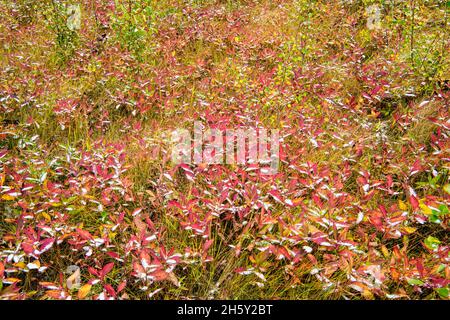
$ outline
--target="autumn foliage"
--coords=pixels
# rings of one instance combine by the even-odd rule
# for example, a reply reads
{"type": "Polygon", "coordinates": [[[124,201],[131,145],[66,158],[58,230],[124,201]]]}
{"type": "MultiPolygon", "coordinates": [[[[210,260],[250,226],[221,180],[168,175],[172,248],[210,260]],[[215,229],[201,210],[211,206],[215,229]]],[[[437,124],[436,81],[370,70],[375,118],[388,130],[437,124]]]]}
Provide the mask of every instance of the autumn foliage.
{"type": "Polygon", "coordinates": [[[81,27],[67,25],[67,12],[62,1],[0,1],[0,50],[0,299],[449,299],[450,274],[449,253],[450,189],[450,60],[449,1],[400,1],[394,5],[379,1],[222,1],[144,0],[132,1],[86,0],[69,2],[81,5],[81,27]],[[280,167],[276,175],[262,175],[259,165],[174,165],[170,159],[170,131],[180,128],[191,129],[195,120],[210,128],[263,127],[280,131],[280,167]],[[367,5],[380,4],[382,23],[378,29],[367,28],[367,5]]]}

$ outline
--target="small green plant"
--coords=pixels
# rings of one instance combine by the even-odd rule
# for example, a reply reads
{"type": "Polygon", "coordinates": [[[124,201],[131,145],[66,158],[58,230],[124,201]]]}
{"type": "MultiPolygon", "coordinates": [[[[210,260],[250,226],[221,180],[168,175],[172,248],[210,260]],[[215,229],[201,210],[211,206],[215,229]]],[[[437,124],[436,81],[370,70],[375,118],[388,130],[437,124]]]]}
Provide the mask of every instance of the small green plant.
{"type": "Polygon", "coordinates": [[[118,14],[113,17],[113,22],[112,26],[116,33],[118,41],[122,47],[130,51],[138,61],[142,61],[145,53],[145,50],[149,43],[148,38],[150,36],[156,31],[155,26],[155,22],[157,13],[153,8],[150,0],[139,1],[126,3],[120,3],[116,0],[116,6],[118,14]]]}
{"type": "Polygon", "coordinates": [[[63,65],[72,57],[79,43],[79,37],[77,28],[72,28],[68,22],[70,21],[72,12],[68,10],[69,6],[68,4],[64,4],[53,0],[50,8],[43,14],[46,16],[49,23],[49,27],[56,35],[55,43],[56,47],[55,54],[57,65],[63,65]]]}

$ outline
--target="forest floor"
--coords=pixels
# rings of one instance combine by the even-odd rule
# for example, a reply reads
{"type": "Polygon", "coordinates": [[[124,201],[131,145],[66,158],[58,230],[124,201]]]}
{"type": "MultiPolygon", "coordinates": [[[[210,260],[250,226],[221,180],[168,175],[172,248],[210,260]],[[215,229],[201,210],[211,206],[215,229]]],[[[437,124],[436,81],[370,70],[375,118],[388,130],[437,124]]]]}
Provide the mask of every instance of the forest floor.
{"type": "Polygon", "coordinates": [[[281,1],[144,0],[126,1],[90,0],[68,1],[70,8],[57,1],[0,0],[0,259],[0,299],[448,299],[450,278],[449,252],[450,158],[450,1],[291,0],[281,1]],[[172,158],[171,131],[182,129],[192,130],[195,121],[213,129],[265,128],[279,131],[279,166],[276,174],[265,175],[260,164],[175,164],[172,158]]]}

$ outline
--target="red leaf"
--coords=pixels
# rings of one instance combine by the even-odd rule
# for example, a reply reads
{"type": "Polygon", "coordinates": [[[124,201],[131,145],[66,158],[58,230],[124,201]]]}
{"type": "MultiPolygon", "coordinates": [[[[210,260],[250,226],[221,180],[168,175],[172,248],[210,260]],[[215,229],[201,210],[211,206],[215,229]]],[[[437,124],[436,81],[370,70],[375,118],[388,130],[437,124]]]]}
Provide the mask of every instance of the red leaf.
{"type": "Polygon", "coordinates": [[[106,284],[105,283],[104,288],[108,293],[109,294],[114,297],[116,297],[116,293],[112,286],[108,284],[106,284]]]}
{"type": "Polygon", "coordinates": [[[39,244],[41,244],[40,249],[41,253],[42,253],[48,250],[52,247],[55,240],[54,238],[49,238],[44,240],[39,244]]]}
{"type": "Polygon", "coordinates": [[[371,95],[375,95],[381,90],[381,86],[379,85],[376,86],[372,89],[370,93],[371,95]]]}
{"type": "Polygon", "coordinates": [[[313,200],[316,205],[320,208],[324,207],[323,206],[323,204],[319,197],[318,198],[317,194],[313,194],[312,197],[313,200]]]}
{"type": "Polygon", "coordinates": [[[119,254],[115,253],[117,252],[110,252],[112,251],[106,253],[106,254],[111,257],[115,259],[119,259],[120,258],[119,254]]]}
{"type": "Polygon", "coordinates": [[[97,270],[96,270],[92,267],[88,267],[88,272],[93,275],[97,277],[99,277],[99,274],[97,270]]]}
{"type": "Polygon", "coordinates": [[[362,95],[363,97],[369,100],[372,100],[370,95],[365,92],[363,92],[362,95]]]}
{"type": "Polygon", "coordinates": [[[386,185],[389,189],[390,188],[393,186],[393,179],[391,175],[388,175],[387,177],[387,181],[386,185]]]}
{"type": "Polygon", "coordinates": [[[247,269],[244,267],[238,267],[240,268],[236,268],[234,271],[234,272],[239,273],[241,273],[247,269]]]}
{"type": "Polygon", "coordinates": [[[34,252],[34,248],[31,244],[27,243],[23,243],[21,244],[22,248],[27,255],[32,254],[34,252]]]}
{"type": "Polygon", "coordinates": [[[417,259],[416,262],[416,266],[419,273],[421,277],[424,277],[424,267],[422,261],[422,259],[417,259]]]}
{"type": "Polygon", "coordinates": [[[417,210],[419,207],[419,203],[416,197],[412,195],[409,198],[409,200],[414,210],[417,210]]]}
{"type": "Polygon", "coordinates": [[[102,268],[101,272],[101,276],[102,278],[108,274],[113,268],[114,267],[114,263],[112,262],[110,263],[109,263],[102,268]]]}
{"type": "Polygon", "coordinates": [[[288,259],[291,259],[291,255],[290,254],[286,248],[282,246],[279,246],[277,249],[278,256],[279,255],[281,255],[288,259]]]}
{"type": "Polygon", "coordinates": [[[379,211],[373,211],[369,213],[369,222],[377,228],[377,229],[382,230],[383,230],[383,213],[379,211]]]}
{"type": "Polygon", "coordinates": [[[155,281],[162,281],[167,279],[168,278],[168,274],[163,270],[159,269],[161,270],[157,270],[151,273],[151,277],[152,275],[155,279],[155,281]]]}
{"type": "Polygon", "coordinates": [[[77,228],[76,231],[80,236],[81,238],[85,240],[90,240],[94,238],[92,236],[88,231],[77,228]]]}
{"type": "Polygon", "coordinates": [[[4,266],[2,262],[0,262],[0,278],[1,280],[4,276],[4,266]]]}
{"type": "Polygon", "coordinates": [[[151,259],[148,253],[144,251],[141,251],[140,256],[140,261],[143,266],[146,267],[146,265],[150,265],[151,263],[151,259]]]}

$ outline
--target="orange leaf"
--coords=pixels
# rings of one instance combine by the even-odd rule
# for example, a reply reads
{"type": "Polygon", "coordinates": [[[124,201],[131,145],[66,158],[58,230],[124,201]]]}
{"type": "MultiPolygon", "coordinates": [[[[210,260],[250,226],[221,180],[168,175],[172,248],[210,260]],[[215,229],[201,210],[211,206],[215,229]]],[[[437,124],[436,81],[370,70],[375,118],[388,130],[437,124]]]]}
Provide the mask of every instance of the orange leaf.
{"type": "Polygon", "coordinates": [[[3,280],[3,283],[11,284],[19,282],[21,282],[21,280],[17,278],[7,278],[3,280]]]}
{"type": "Polygon", "coordinates": [[[78,294],[78,298],[80,299],[84,299],[89,293],[91,289],[92,285],[90,284],[85,284],[79,289],[78,294]]]}
{"type": "Polygon", "coordinates": [[[398,281],[400,276],[400,275],[395,268],[390,268],[391,273],[390,274],[392,278],[394,281],[398,281]]]}
{"type": "Polygon", "coordinates": [[[47,296],[54,299],[60,299],[61,295],[61,291],[59,290],[49,290],[47,291],[46,292],[46,296],[47,296]]]}

